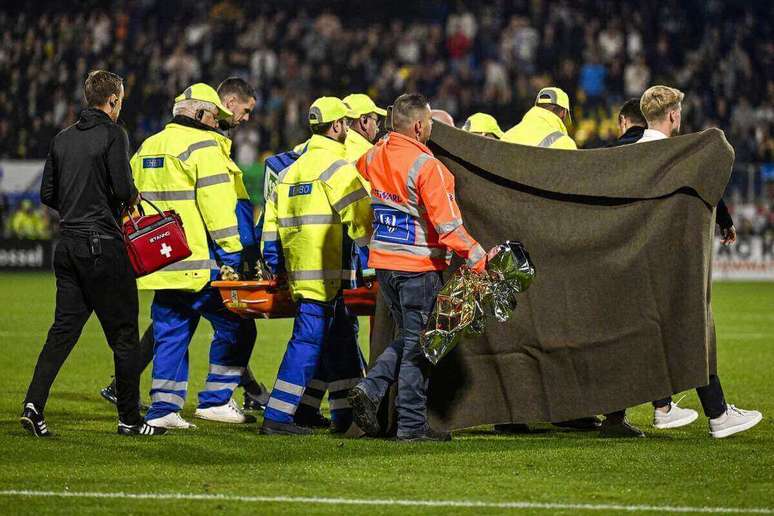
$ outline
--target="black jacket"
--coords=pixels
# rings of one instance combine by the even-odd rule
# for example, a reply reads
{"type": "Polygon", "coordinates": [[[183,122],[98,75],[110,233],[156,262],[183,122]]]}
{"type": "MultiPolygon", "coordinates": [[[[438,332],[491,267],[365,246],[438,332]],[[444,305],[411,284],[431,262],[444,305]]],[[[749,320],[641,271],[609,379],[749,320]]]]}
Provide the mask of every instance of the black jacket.
{"type": "MultiPolygon", "coordinates": [[[[640,126],[632,126],[617,140],[609,144],[608,147],[615,147],[635,143],[642,138],[645,128],[640,126]]],[[[720,227],[722,229],[727,229],[733,226],[733,220],[723,199],[721,198],[717,206],[716,222],[720,227]]]]}
{"type": "Polygon", "coordinates": [[[608,147],[615,147],[635,143],[641,139],[644,133],[645,128],[641,126],[631,126],[619,139],[615,141],[608,144],[608,147]]]}
{"type": "Polygon", "coordinates": [[[108,236],[120,237],[119,221],[122,208],[137,195],[130,168],[128,138],[124,129],[116,124],[101,110],[91,108],[83,110],[77,122],[56,135],[51,144],[41,183],[41,202],[59,212],[62,234],[87,235],[93,232],[108,236]]]}

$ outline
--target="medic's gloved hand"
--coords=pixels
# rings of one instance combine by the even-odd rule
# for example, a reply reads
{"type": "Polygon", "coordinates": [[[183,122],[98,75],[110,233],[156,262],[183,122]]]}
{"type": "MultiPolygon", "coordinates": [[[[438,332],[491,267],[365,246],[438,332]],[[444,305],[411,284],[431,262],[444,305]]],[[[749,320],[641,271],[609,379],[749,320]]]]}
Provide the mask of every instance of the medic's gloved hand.
{"type": "Polygon", "coordinates": [[[220,276],[221,280],[228,281],[237,281],[240,279],[238,273],[231,267],[227,265],[222,265],[220,269],[220,276]]]}

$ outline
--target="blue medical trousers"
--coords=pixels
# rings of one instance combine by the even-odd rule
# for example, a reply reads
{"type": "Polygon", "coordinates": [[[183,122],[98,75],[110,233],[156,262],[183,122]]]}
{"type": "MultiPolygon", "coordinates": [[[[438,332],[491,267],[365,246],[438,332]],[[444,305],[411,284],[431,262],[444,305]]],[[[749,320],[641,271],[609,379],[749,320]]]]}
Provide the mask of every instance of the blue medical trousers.
{"type": "Polygon", "coordinates": [[[145,420],[151,420],[182,409],[187,394],[189,358],[188,347],[202,315],[213,326],[214,334],[210,349],[209,371],[203,391],[199,393],[199,408],[218,406],[228,403],[248,363],[256,338],[255,322],[250,319],[243,319],[227,310],[224,306],[218,290],[208,287],[196,293],[173,290],[156,290],[151,310],[155,342],[151,394],[152,403],[145,420]]]}
{"type": "Polygon", "coordinates": [[[364,365],[357,343],[357,332],[341,296],[337,296],[332,302],[321,302],[306,300],[299,301],[292,335],[284,356],[264,415],[265,419],[283,423],[291,423],[302,399],[306,396],[305,391],[314,378],[328,388],[332,420],[337,426],[346,427],[351,421],[351,411],[347,399],[348,392],[362,376],[364,365]]]}
{"type": "Polygon", "coordinates": [[[377,403],[386,395],[390,386],[397,381],[398,391],[396,404],[398,420],[397,436],[408,437],[423,433],[427,427],[426,411],[429,364],[421,349],[419,339],[421,332],[425,330],[431,312],[434,306],[437,294],[442,286],[441,272],[407,272],[383,270],[377,269],[377,277],[381,292],[388,305],[399,330],[398,336],[377,359],[361,384],[370,398],[377,403]]]}

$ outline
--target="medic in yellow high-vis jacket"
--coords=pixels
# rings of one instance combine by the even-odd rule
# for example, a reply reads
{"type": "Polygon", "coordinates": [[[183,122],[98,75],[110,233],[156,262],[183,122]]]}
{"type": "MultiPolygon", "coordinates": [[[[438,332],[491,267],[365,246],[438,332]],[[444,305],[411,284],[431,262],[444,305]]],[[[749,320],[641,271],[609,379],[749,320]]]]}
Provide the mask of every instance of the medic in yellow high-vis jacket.
{"type": "MultiPolygon", "coordinates": [[[[230,158],[231,141],[217,131],[218,120],[233,116],[222,104],[215,90],[206,84],[197,83],[175,99],[172,121],[160,132],[146,139],[131,161],[135,183],[143,199],[153,202],[160,210],[174,210],[180,215],[192,256],[138,280],[139,289],[156,290],[151,310],[155,342],[151,396],[152,405],[145,417],[149,425],[170,428],[188,428],[192,426],[178,416],[187,395],[188,372],[188,347],[201,315],[213,325],[214,334],[210,352],[210,368],[204,390],[200,394],[196,417],[233,422],[245,422],[246,418],[233,403],[231,397],[249,360],[256,334],[254,321],[241,319],[224,308],[218,292],[207,284],[217,277],[221,265],[239,269],[243,247],[239,232],[252,237],[253,229],[252,213],[240,170],[230,158]]],[[[146,214],[154,210],[144,202],[146,214]]]]}
{"type": "MultiPolygon", "coordinates": [[[[320,361],[335,358],[336,353],[323,352],[323,344],[353,340],[351,325],[334,323],[344,319],[345,307],[341,296],[342,282],[342,242],[344,231],[359,245],[367,245],[372,229],[370,197],[363,180],[354,165],[345,159],[346,118],[354,115],[342,100],[332,97],[324,97],[315,101],[309,109],[309,123],[313,134],[304,153],[279,176],[277,185],[267,201],[262,238],[263,259],[275,273],[281,273],[280,250],[291,292],[298,305],[294,328],[264,415],[262,433],[295,435],[311,433],[311,429],[294,424],[294,416],[305,389],[311,381],[320,361]]],[[[353,363],[339,364],[338,378],[350,382],[360,375],[357,355],[353,354],[353,363]]],[[[336,411],[336,399],[331,399],[332,419],[342,428],[348,426],[344,420],[352,418],[349,406],[336,411]]]]}

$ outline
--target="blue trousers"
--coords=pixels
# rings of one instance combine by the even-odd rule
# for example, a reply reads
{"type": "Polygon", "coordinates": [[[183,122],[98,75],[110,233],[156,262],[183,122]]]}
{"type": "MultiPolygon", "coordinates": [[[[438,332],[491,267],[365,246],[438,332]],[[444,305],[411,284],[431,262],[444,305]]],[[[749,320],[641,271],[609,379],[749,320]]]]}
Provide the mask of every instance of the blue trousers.
{"type": "Polygon", "coordinates": [[[204,389],[199,395],[199,408],[223,405],[229,402],[249,361],[256,338],[255,321],[240,318],[226,309],[217,290],[208,287],[197,293],[169,290],[156,291],[151,310],[155,342],[151,394],[152,403],[145,420],[151,420],[182,409],[187,395],[189,362],[188,347],[202,316],[210,322],[214,331],[210,349],[209,370],[204,389]]]}
{"type": "Polygon", "coordinates": [[[362,376],[365,365],[357,345],[357,331],[356,318],[354,326],[341,297],[327,303],[303,300],[299,302],[292,335],[284,356],[264,415],[265,419],[285,423],[291,423],[299,406],[304,399],[306,405],[312,405],[320,399],[325,390],[329,390],[329,400],[332,420],[338,425],[347,426],[351,419],[351,411],[347,399],[348,392],[362,376]]]}
{"type": "Polygon", "coordinates": [[[398,421],[398,437],[407,437],[424,432],[427,427],[427,419],[426,410],[429,363],[424,356],[420,347],[420,335],[425,329],[430,314],[435,304],[436,297],[442,286],[442,280],[439,272],[404,272],[377,269],[377,276],[381,292],[399,329],[399,333],[397,337],[376,360],[362,383],[369,398],[378,402],[385,396],[389,388],[395,381],[399,385],[396,404],[398,421]]]}

